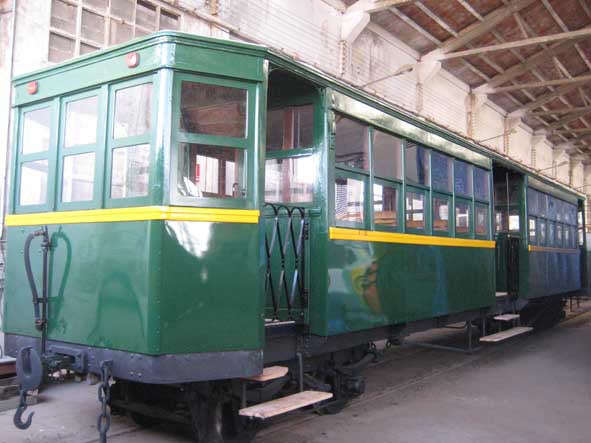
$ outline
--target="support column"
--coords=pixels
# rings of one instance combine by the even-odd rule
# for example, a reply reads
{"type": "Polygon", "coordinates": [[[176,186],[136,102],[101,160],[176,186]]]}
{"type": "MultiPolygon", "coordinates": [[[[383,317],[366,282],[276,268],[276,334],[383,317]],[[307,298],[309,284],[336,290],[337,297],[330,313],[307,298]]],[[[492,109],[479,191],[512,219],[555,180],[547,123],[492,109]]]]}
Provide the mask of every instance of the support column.
{"type": "Polygon", "coordinates": [[[339,73],[341,77],[345,77],[349,74],[351,59],[350,53],[352,44],[370,22],[370,13],[360,11],[358,12],[348,12],[343,15],[341,23],[341,38],[339,42],[339,73]]]}
{"type": "Polygon", "coordinates": [[[513,117],[507,116],[509,117],[504,118],[503,123],[504,127],[503,132],[503,151],[505,155],[510,156],[510,137],[513,132],[521,121],[521,118],[517,117],[513,117]]]}
{"type": "Polygon", "coordinates": [[[440,71],[442,66],[441,61],[434,57],[428,57],[430,58],[425,58],[416,64],[414,71],[416,75],[416,112],[421,114],[424,108],[424,95],[423,86],[435,76],[440,71]]]}
{"type": "Polygon", "coordinates": [[[469,138],[475,139],[477,130],[478,115],[487,98],[487,94],[476,93],[472,91],[471,93],[467,95],[465,101],[466,111],[467,125],[466,123],[467,130],[467,134],[469,138]]]}
{"type": "Polygon", "coordinates": [[[531,140],[531,167],[534,169],[538,168],[537,167],[537,155],[538,147],[547,140],[545,135],[534,135],[531,140]]]}

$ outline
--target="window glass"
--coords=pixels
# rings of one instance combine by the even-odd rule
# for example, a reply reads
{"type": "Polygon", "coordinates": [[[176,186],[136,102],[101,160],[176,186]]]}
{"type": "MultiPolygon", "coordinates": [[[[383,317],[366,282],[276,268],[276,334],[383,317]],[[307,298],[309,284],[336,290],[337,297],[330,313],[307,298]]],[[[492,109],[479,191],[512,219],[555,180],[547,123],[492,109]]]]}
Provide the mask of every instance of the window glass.
{"type": "Polygon", "coordinates": [[[545,245],[546,243],[546,220],[542,219],[538,219],[538,240],[540,245],[545,245]]]}
{"type": "Polygon", "coordinates": [[[93,199],[94,172],[95,170],[95,153],[91,152],[77,155],[65,156],[63,160],[62,198],[62,202],[88,201],[93,199]]]}
{"type": "Polygon", "coordinates": [[[316,179],[316,165],[315,158],[311,156],[304,157],[279,159],[269,159],[266,161],[265,180],[265,201],[270,202],[300,203],[313,201],[314,184],[316,179]]]}
{"type": "Polygon", "coordinates": [[[244,179],[245,153],[243,149],[212,146],[185,143],[180,145],[177,182],[177,188],[180,195],[191,197],[242,198],[246,197],[246,191],[244,179]]]}
{"type": "Polygon", "coordinates": [[[547,245],[550,246],[555,246],[555,223],[553,222],[548,222],[547,241],[547,245]]]}
{"type": "Polygon", "coordinates": [[[98,96],[93,96],[82,99],[73,101],[67,103],[66,108],[65,137],[64,146],[68,147],[80,145],[92,144],[96,142],[98,117],[98,96]]]}
{"type": "Polygon", "coordinates": [[[556,219],[556,209],[557,211],[556,204],[556,200],[553,196],[548,196],[547,200],[548,204],[548,217],[551,221],[556,219]]]}
{"type": "Polygon", "coordinates": [[[454,160],[454,166],[455,176],[454,185],[455,193],[459,195],[466,196],[472,196],[472,166],[465,162],[458,160],[454,160]]]}
{"type": "Polygon", "coordinates": [[[142,144],[138,145],[114,149],[112,156],[111,187],[111,198],[120,198],[139,197],[148,195],[149,173],[149,166],[150,144],[142,144]]]}
{"type": "Polygon", "coordinates": [[[432,150],[431,154],[432,182],[432,186],[434,190],[447,192],[451,192],[452,170],[452,163],[451,158],[432,150]]]}
{"type": "Polygon", "coordinates": [[[373,153],[374,175],[384,177],[391,177],[401,179],[401,152],[402,140],[396,137],[375,129],[373,132],[373,153]]]}
{"type": "Polygon", "coordinates": [[[398,189],[394,187],[378,184],[374,184],[373,189],[373,202],[374,222],[376,225],[380,225],[392,227],[398,227],[398,189]]]}
{"type": "Polygon", "coordinates": [[[148,132],[150,128],[151,116],[151,111],[152,83],[147,83],[118,90],[115,96],[115,113],[113,127],[113,134],[114,138],[121,138],[142,135],[148,132]]]}
{"type": "Polygon", "coordinates": [[[556,215],[556,220],[559,221],[564,221],[564,212],[563,203],[561,200],[555,199],[556,215]]]}
{"type": "Polygon", "coordinates": [[[532,217],[531,216],[528,220],[528,227],[529,243],[533,245],[537,244],[537,236],[536,219],[532,217]]]}
{"type": "Polygon", "coordinates": [[[433,230],[441,232],[449,232],[449,198],[434,197],[432,210],[433,216],[433,230]]]}
{"type": "Polygon", "coordinates": [[[527,197],[528,213],[534,215],[538,215],[539,211],[538,207],[539,201],[538,191],[532,188],[528,188],[527,191],[527,197]]]}
{"type": "Polygon", "coordinates": [[[424,193],[418,192],[406,191],[406,227],[409,229],[418,229],[422,230],[425,229],[425,198],[424,193]]]}
{"type": "Polygon", "coordinates": [[[465,235],[470,233],[470,204],[465,202],[456,202],[456,208],[455,212],[456,218],[455,228],[456,230],[456,234],[461,234],[465,235]]]}
{"type": "Polygon", "coordinates": [[[538,214],[542,217],[546,218],[548,215],[548,196],[542,192],[538,192],[538,214]]]}
{"type": "Polygon", "coordinates": [[[272,110],[268,112],[267,129],[267,142],[266,151],[272,151],[293,149],[309,147],[313,145],[313,131],[314,123],[313,104],[272,110]]]}
{"type": "Polygon", "coordinates": [[[566,248],[570,248],[571,246],[570,239],[571,241],[571,231],[570,233],[571,227],[569,226],[564,225],[564,247],[566,248]]]}
{"type": "Polygon", "coordinates": [[[481,236],[488,236],[488,207],[476,205],[475,210],[475,234],[481,236]]]}
{"type": "Polygon", "coordinates": [[[474,194],[475,198],[481,200],[488,201],[490,197],[489,194],[489,172],[481,168],[475,167],[473,168],[474,182],[474,194]]]}
{"type": "Polygon", "coordinates": [[[22,154],[30,154],[49,150],[50,135],[51,111],[49,107],[26,112],[24,114],[22,149],[22,154]]]}
{"type": "Polygon", "coordinates": [[[555,245],[558,247],[562,247],[562,237],[563,229],[562,224],[557,223],[556,226],[555,245]]]}
{"type": "Polygon", "coordinates": [[[355,121],[336,115],[336,133],[335,137],[336,157],[336,164],[361,169],[367,170],[369,165],[368,158],[367,127],[355,121]]]}
{"type": "Polygon", "coordinates": [[[47,199],[48,162],[48,160],[40,160],[36,161],[26,162],[21,164],[20,188],[20,205],[26,205],[45,204],[47,199]]]}
{"type": "Polygon", "coordinates": [[[358,179],[337,177],[335,181],[335,218],[337,223],[342,222],[348,222],[363,223],[364,219],[364,182],[358,179]]]}
{"type": "Polygon", "coordinates": [[[422,147],[412,143],[409,143],[405,151],[405,173],[406,179],[414,183],[422,185],[429,186],[429,151],[422,147]]]}
{"type": "Polygon", "coordinates": [[[181,114],[180,129],[186,132],[210,135],[244,138],[246,134],[247,110],[247,91],[243,89],[187,81],[183,81],[181,87],[181,114]]]}

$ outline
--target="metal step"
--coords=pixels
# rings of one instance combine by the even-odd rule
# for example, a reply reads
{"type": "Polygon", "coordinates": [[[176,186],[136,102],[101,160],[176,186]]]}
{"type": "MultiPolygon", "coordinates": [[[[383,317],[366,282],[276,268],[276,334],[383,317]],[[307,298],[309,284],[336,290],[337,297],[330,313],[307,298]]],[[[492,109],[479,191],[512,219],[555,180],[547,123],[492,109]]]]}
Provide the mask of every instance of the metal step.
{"type": "Polygon", "coordinates": [[[263,420],[308,406],[332,398],[333,394],[328,392],[314,391],[304,391],[298,393],[274,400],[244,408],[239,410],[239,415],[245,417],[257,418],[263,420]]]}
{"type": "Polygon", "coordinates": [[[504,322],[515,320],[520,318],[520,315],[518,314],[501,314],[503,315],[498,315],[494,317],[494,320],[501,321],[506,321],[504,322]]]}
{"type": "Polygon", "coordinates": [[[492,343],[496,343],[518,335],[529,332],[534,329],[531,327],[527,327],[519,326],[521,327],[516,327],[503,331],[493,334],[481,337],[480,342],[492,343]]]}
{"type": "Polygon", "coordinates": [[[286,375],[289,370],[287,367],[279,366],[273,366],[264,368],[262,373],[257,375],[242,378],[245,380],[259,382],[264,382],[277,379],[282,377],[286,375]]]}

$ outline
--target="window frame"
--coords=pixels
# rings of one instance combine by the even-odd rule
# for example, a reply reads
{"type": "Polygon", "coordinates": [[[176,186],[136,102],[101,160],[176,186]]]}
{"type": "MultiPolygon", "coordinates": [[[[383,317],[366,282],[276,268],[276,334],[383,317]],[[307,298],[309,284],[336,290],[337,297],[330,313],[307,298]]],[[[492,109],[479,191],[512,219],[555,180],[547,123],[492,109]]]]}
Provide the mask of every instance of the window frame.
{"type": "Polygon", "coordinates": [[[42,102],[20,108],[17,115],[18,120],[15,125],[16,135],[17,142],[14,149],[13,176],[14,189],[13,196],[13,206],[14,213],[26,213],[47,212],[52,210],[55,206],[55,188],[56,174],[54,173],[56,166],[57,144],[59,125],[59,110],[60,100],[58,96],[42,102]],[[24,126],[25,120],[24,115],[28,112],[49,107],[50,112],[49,145],[46,151],[38,152],[27,154],[22,154],[22,145],[24,133],[24,126]],[[45,203],[38,204],[24,205],[20,204],[21,188],[22,165],[25,163],[46,160],[48,164],[46,194],[45,203]]]}
{"type": "Polygon", "coordinates": [[[105,141],[107,121],[107,114],[104,110],[108,99],[108,85],[101,86],[81,93],[65,96],[61,98],[58,150],[56,206],[57,210],[71,210],[88,209],[100,207],[102,202],[103,189],[105,170],[105,141]],[[94,166],[93,199],[82,201],[65,202],[62,200],[64,163],[65,157],[89,153],[95,153],[95,159],[94,166]],[[97,97],[97,131],[95,143],[65,147],[66,124],[67,112],[67,105],[72,102],[95,96],[97,97]]]}
{"type": "Polygon", "coordinates": [[[472,198],[463,197],[454,195],[454,209],[453,213],[454,217],[454,226],[453,228],[455,238],[474,238],[474,203],[472,198]],[[459,203],[468,204],[469,213],[468,218],[468,233],[457,233],[457,216],[456,211],[459,203]]]}
{"type": "Polygon", "coordinates": [[[453,197],[451,194],[443,193],[439,191],[431,191],[431,200],[430,204],[431,212],[431,230],[433,235],[439,236],[452,237],[455,230],[455,211],[453,201],[453,197]],[[435,230],[434,219],[435,210],[434,199],[436,198],[441,199],[445,199],[448,204],[448,227],[447,231],[439,230],[435,230]],[[452,224],[450,218],[450,214],[454,214],[454,219],[452,224]]]}
{"type": "Polygon", "coordinates": [[[259,93],[257,83],[252,81],[222,78],[201,74],[178,72],[174,72],[172,84],[171,136],[170,167],[169,176],[170,184],[169,197],[171,204],[182,206],[251,209],[255,208],[255,196],[262,192],[264,201],[264,182],[262,191],[258,189],[255,179],[254,168],[260,166],[264,168],[261,157],[257,159],[255,152],[255,144],[260,145],[257,125],[258,119],[256,112],[259,93]],[[246,195],[242,198],[227,198],[183,196],[177,191],[178,176],[178,166],[180,145],[185,143],[224,148],[244,149],[244,161],[243,170],[245,175],[243,182],[246,189],[246,195]],[[182,81],[225,87],[243,89],[247,91],[246,106],[246,133],[244,138],[201,134],[184,132],[180,129],[182,81]]]}
{"type": "MultiPolygon", "coordinates": [[[[320,101],[316,95],[306,95],[299,97],[293,97],[283,102],[281,106],[270,107],[266,109],[265,114],[264,148],[265,157],[264,161],[265,175],[262,191],[263,195],[262,199],[265,201],[266,181],[266,161],[273,159],[281,159],[311,157],[315,156],[319,159],[318,151],[321,144],[322,130],[322,125],[324,117],[324,113],[320,101]],[[283,150],[267,151],[266,143],[267,133],[266,129],[268,121],[267,116],[269,111],[279,109],[290,108],[307,105],[312,105],[313,115],[313,141],[311,146],[283,150]]],[[[290,203],[286,202],[281,204],[291,205],[295,204],[300,207],[310,208],[316,206],[318,199],[318,179],[320,172],[320,161],[316,160],[317,174],[313,188],[313,199],[309,202],[290,203]]]]}
{"type": "Polygon", "coordinates": [[[385,179],[377,177],[373,177],[373,179],[370,178],[371,186],[370,196],[371,200],[369,203],[370,209],[370,222],[374,230],[386,232],[401,232],[402,205],[403,201],[402,194],[402,185],[400,182],[390,179],[385,179]],[[374,192],[373,188],[375,184],[382,186],[389,187],[395,189],[397,194],[396,211],[396,226],[390,226],[382,224],[375,224],[374,197],[374,192]]]}
{"type": "MultiPolygon", "coordinates": [[[[472,218],[473,220],[473,226],[474,238],[482,240],[486,240],[490,238],[491,232],[491,224],[490,203],[484,203],[480,200],[475,200],[473,207],[473,214],[472,218]],[[486,234],[481,234],[477,233],[476,228],[476,208],[483,208],[486,212],[486,234]]],[[[490,197],[490,190],[489,195],[490,197]]]]}
{"type": "Polygon", "coordinates": [[[157,180],[156,155],[155,146],[157,142],[158,126],[160,77],[157,72],[108,85],[109,95],[108,122],[105,143],[106,154],[104,168],[104,208],[116,208],[159,204],[153,188],[157,180]],[[149,156],[148,179],[148,192],[146,196],[115,198],[111,197],[113,154],[114,149],[137,146],[148,143],[150,152],[149,156]],[[152,82],[151,112],[150,128],[146,133],[122,138],[114,138],[115,99],[117,91],[152,82]]]}
{"type": "Polygon", "coordinates": [[[336,169],[334,177],[333,186],[334,197],[333,198],[333,205],[336,205],[336,179],[339,178],[346,179],[350,178],[362,182],[364,187],[363,192],[363,196],[364,200],[362,208],[363,222],[345,221],[338,221],[336,218],[336,206],[333,212],[334,222],[337,227],[357,228],[366,229],[366,225],[369,223],[368,218],[368,196],[371,195],[369,191],[369,177],[363,174],[346,170],[336,169]]]}
{"type": "Polygon", "coordinates": [[[411,233],[413,234],[428,235],[432,232],[431,225],[431,210],[430,199],[431,193],[429,189],[426,189],[420,186],[406,184],[404,188],[404,224],[405,232],[411,233]],[[412,228],[407,226],[408,221],[406,216],[408,212],[406,205],[406,197],[409,192],[415,193],[423,195],[424,206],[423,211],[424,229],[412,228]]]}

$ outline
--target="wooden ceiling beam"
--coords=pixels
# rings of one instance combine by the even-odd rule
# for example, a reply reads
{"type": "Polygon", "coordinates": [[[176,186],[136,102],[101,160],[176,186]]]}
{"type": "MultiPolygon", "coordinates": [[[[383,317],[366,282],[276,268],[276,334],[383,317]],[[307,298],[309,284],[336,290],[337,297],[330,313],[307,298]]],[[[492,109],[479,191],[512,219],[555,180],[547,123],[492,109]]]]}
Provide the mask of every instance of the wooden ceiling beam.
{"type": "Polygon", "coordinates": [[[580,111],[591,111],[591,106],[583,106],[581,107],[577,107],[563,108],[551,110],[543,111],[532,111],[528,112],[529,115],[536,116],[560,115],[572,113],[576,113],[580,111]]]}
{"type": "Polygon", "coordinates": [[[585,75],[581,76],[554,80],[546,80],[534,82],[491,88],[483,92],[490,94],[494,94],[504,92],[509,92],[517,90],[528,89],[552,86],[558,86],[567,84],[591,82],[591,75],[585,75]]]}
{"type": "Polygon", "coordinates": [[[406,4],[414,3],[417,0],[359,0],[347,8],[346,13],[375,13],[381,11],[386,10],[392,7],[399,6],[406,4]]]}
{"type": "Polygon", "coordinates": [[[578,119],[591,111],[583,110],[576,113],[570,114],[550,124],[545,128],[548,132],[559,128],[573,121],[578,119]]]}
{"type": "Polygon", "coordinates": [[[515,110],[511,113],[513,115],[524,114],[532,110],[542,106],[550,101],[554,99],[562,96],[569,93],[577,88],[578,84],[575,83],[561,86],[557,88],[553,91],[543,94],[535,98],[535,100],[529,103],[525,104],[522,108],[515,110]]]}
{"type": "Polygon", "coordinates": [[[549,43],[562,40],[578,40],[578,39],[591,36],[591,27],[587,27],[574,31],[564,32],[555,34],[529,38],[525,39],[492,45],[454,52],[445,53],[440,56],[440,60],[446,60],[461,57],[465,57],[485,53],[519,48],[529,46],[549,43]]]}
{"type": "Polygon", "coordinates": [[[582,134],[591,133],[591,128],[583,128],[579,129],[558,129],[554,130],[549,134],[572,134],[570,133],[577,134],[582,134]]]}

